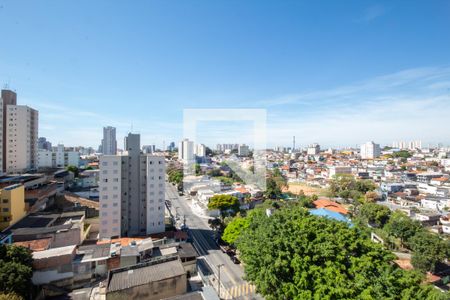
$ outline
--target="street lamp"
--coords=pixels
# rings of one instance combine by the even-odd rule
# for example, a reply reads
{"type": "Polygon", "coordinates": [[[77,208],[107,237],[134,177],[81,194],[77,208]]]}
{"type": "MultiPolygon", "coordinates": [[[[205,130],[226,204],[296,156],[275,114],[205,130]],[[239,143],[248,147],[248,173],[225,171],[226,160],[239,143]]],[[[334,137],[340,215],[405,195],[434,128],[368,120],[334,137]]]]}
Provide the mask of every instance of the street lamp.
{"type": "Polygon", "coordinates": [[[221,280],[221,276],[220,276],[221,274],[220,270],[222,266],[223,268],[224,264],[219,264],[218,266],[217,264],[218,270],[218,294],[220,299],[221,297],[220,290],[221,280]]]}

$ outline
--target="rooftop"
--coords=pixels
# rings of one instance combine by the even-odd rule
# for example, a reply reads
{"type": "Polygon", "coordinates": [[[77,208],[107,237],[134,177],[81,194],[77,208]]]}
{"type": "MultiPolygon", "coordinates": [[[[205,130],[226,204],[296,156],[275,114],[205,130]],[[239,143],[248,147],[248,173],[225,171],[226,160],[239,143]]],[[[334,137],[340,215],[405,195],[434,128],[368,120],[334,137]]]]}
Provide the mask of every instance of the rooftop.
{"type": "Polygon", "coordinates": [[[331,201],[327,199],[319,199],[313,202],[316,207],[316,208],[321,209],[319,208],[324,208],[331,211],[346,215],[347,213],[348,215],[348,210],[339,204],[333,201],[331,201]]]}
{"type": "Polygon", "coordinates": [[[110,272],[107,288],[108,292],[120,291],[125,289],[171,278],[184,275],[185,271],[181,262],[177,258],[172,260],[155,263],[153,262],[135,265],[127,268],[117,269],[110,272]]]}
{"type": "Polygon", "coordinates": [[[52,239],[53,238],[43,238],[34,240],[27,241],[15,242],[14,245],[25,247],[33,251],[40,251],[47,250],[50,246],[52,239]]]}
{"type": "Polygon", "coordinates": [[[60,256],[73,254],[76,248],[76,245],[71,245],[69,246],[61,247],[49,249],[43,251],[33,252],[33,258],[34,260],[47,258],[60,256]]]}

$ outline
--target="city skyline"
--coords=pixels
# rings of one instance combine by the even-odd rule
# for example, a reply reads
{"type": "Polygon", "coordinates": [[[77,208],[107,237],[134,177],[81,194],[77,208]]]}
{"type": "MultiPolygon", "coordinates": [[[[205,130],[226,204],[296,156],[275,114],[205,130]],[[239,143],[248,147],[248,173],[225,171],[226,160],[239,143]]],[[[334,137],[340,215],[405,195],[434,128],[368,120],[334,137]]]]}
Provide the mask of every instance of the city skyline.
{"type": "MultiPolygon", "coordinates": [[[[358,145],[371,140],[386,146],[397,140],[422,140],[424,145],[441,143],[450,145],[450,135],[444,126],[450,107],[450,39],[445,39],[450,22],[446,17],[449,6],[447,2],[396,4],[386,1],[375,3],[356,1],[345,7],[334,3],[307,5],[293,2],[279,3],[202,3],[201,7],[183,3],[173,6],[163,2],[139,3],[132,7],[118,3],[112,5],[101,1],[93,4],[81,1],[78,5],[53,3],[49,7],[31,2],[25,11],[20,3],[5,3],[0,6],[0,28],[8,28],[2,33],[9,46],[0,48],[0,82],[17,91],[21,103],[34,107],[40,112],[40,134],[52,141],[97,148],[104,126],[117,127],[118,147],[123,148],[122,138],[129,132],[141,133],[143,143],[159,145],[182,139],[183,108],[264,108],[268,112],[267,146],[290,145],[292,136],[296,135],[298,146],[313,143],[337,147],[358,145]],[[418,17],[429,21],[425,23],[415,22],[418,17]],[[51,42],[56,37],[59,43],[51,42]]],[[[226,136],[244,136],[241,126],[226,126],[219,131],[217,124],[209,124],[202,129],[211,136],[220,131],[224,142],[248,143],[248,141],[228,140],[226,136]]],[[[204,144],[215,145],[216,140],[201,140],[204,144]]]]}

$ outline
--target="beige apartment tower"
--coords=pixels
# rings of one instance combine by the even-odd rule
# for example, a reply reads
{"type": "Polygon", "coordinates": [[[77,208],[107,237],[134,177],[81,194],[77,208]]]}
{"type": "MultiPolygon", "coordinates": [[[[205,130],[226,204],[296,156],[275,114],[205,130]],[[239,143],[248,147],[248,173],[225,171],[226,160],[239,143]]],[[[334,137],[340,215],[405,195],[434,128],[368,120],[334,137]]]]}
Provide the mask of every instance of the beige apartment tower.
{"type": "Polygon", "coordinates": [[[12,173],[20,173],[35,169],[37,168],[37,159],[38,121],[38,111],[25,105],[17,105],[17,97],[15,92],[8,90],[2,90],[1,104],[2,114],[1,112],[2,119],[0,123],[2,127],[1,155],[2,161],[1,163],[3,172],[12,173]]]}

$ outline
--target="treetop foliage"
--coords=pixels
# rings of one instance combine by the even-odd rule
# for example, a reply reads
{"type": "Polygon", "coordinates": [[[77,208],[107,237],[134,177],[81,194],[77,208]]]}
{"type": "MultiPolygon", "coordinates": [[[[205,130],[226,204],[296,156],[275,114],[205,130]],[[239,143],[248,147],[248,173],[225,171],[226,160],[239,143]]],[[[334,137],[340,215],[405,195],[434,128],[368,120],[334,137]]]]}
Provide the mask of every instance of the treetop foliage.
{"type": "Polygon", "coordinates": [[[230,228],[227,234],[237,247],[245,264],[245,272],[247,279],[256,285],[258,291],[267,299],[415,299],[444,299],[442,295],[432,287],[420,285],[423,278],[420,273],[399,269],[392,263],[394,256],[380,245],[372,242],[360,233],[358,227],[349,227],[346,223],[310,215],[307,210],[298,206],[278,210],[268,218],[263,210],[255,209],[250,216],[237,218],[229,224],[230,228]]]}

